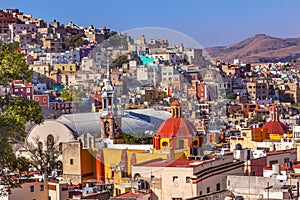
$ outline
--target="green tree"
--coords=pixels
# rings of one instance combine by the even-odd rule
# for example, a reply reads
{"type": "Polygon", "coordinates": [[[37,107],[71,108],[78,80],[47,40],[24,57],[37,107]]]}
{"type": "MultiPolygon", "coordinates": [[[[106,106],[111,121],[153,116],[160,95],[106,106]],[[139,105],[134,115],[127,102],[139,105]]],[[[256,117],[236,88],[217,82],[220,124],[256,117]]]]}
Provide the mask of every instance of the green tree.
{"type": "Polygon", "coordinates": [[[65,44],[68,50],[71,50],[75,48],[75,47],[79,47],[83,45],[84,45],[84,41],[81,34],[73,34],[75,35],[71,35],[66,41],[66,44],[65,44]]]}
{"type": "Polygon", "coordinates": [[[78,101],[83,100],[81,99],[86,97],[86,96],[84,92],[77,89],[69,88],[64,88],[62,92],[60,97],[64,99],[66,101],[78,101]]]}
{"type": "Polygon", "coordinates": [[[265,117],[266,116],[260,113],[256,113],[253,117],[253,121],[256,122],[266,122],[265,117]]]}
{"type": "Polygon", "coordinates": [[[120,55],[112,61],[112,65],[120,68],[121,66],[122,68],[122,65],[128,62],[127,56],[123,54],[121,55],[120,55]]]}
{"type": "Polygon", "coordinates": [[[226,98],[229,99],[233,100],[236,99],[236,95],[233,93],[231,93],[227,95],[226,98]]]}
{"type": "Polygon", "coordinates": [[[9,83],[10,81],[15,80],[31,80],[32,74],[32,73],[28,68],[28,66],[24,58],[24,56],[19,50],[19,46],[17,43],[11,44],[13,43],[1,43],[0,41],[0,72],[1,70],[0,77],[0,84],[5,85],[9,83]]]}
{"type": "MultiPolygon", "coordinates": [[[[12,148],[12,144],[23,142],[26,134],[25,125],[28,122],[39,124],[43,122],[42,110],[38,103],[30,100],[25,97],[12,96],[10,93],[0,96],[0,166],[3,170],[0,171],[0,175],[3,184],[8,185],[0,191],[0,195],[7,193],[11,188],[20,187],[19,182],[15,178],[23,172],[28,170],[29,164],[25,158],[16,157],[12,148]]],[[[24,55],[20,53],[18,44],[4,43],[0,43],[0,84],[4,86],[11,83],[14,80],[23,80],[24,82],[30,82],[32,74],[27,63],[26,63],[24,55]]]]}

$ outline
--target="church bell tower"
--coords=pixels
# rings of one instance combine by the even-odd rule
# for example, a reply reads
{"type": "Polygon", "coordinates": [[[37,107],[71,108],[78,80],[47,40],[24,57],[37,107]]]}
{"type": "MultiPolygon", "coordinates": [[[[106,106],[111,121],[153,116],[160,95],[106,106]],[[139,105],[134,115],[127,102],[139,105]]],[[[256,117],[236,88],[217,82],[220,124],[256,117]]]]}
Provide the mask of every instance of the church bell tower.
{"type": "Polygon", "coordinates": [[[103,87],[101,92],[102,96],[102,111],[100,119],[101,125],[101,136],[102,138],[106,138],[113,139],[115,144],[116,143],[122,143],[123,139],[122,140],[121,121],[121,117],[116,115],[114,111],[115,107],[114,96],[114,88],[111,82],[110,70],[109,61],[107,61],[107,74],[104,87],[103,87]]]}

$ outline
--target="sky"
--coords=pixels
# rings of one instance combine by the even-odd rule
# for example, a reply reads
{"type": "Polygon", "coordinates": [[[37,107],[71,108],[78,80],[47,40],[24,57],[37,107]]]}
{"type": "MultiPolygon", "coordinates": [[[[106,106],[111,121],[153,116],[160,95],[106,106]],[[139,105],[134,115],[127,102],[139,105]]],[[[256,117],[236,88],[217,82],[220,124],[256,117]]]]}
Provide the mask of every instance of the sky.
{"type": "Polygon", "coordinates": [[[140,30],[144,27],[157,27],[161,30],[164,29],[171,30],[187,37],[205,47],[228,45],[233,44],[258,34],[264,34],[276,37],[287,38],[300,37],[300,0],[149,0],[145,1],[139,0],[108,0],[104,1],[98,0],[85,0],[83,1],[75,0],[0,0],[0,9],[17,8],[24,13],[31,14],[36,18],[41,18],[49,22],[55,19],[63,24],[67,24],[71,21],[80,26],[85,26],[93,25],[99,28],[104,26],[118,32],[129,32],[133,29],[140,30]]]}

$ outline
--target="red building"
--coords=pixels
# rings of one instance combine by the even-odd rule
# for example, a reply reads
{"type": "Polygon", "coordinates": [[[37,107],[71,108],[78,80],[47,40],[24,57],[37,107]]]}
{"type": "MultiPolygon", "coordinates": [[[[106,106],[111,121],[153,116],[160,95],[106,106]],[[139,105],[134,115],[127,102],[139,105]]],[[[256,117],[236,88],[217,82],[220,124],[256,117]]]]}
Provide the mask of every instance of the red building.
{"type": "Polygon", "coordinates": [[[13,81],[11,86],[10,88],[10,92],[12,95],[26,97],[31,100],[33,100],[34,85],[29,83],[30,84],[25,84],[21,81],[13,81]]]}
{"type": "Polygon", "coordinates": [[[39,102],[40,106],[47,108],[49,108],[49,95],[47,94],[40,94],[36,95],[33,95],[34,100],[38,102],[39,102]]]}
{"type": "Polygon", "coordinates": [[[73,102],[70,101],[66,102],[58,101],[56,102],[49,102],[49,108],[53,110],[57,110],[60,111],[65,114],[70,114],[74,112],[75,110],[75,104],[74,106],[73,102]]]}
{"type": "Polygon", "coordinates": [[[9,34],[9,25],[17,22],[17,20],[14,16],[13,18],[13,14],[3,11],[0,11],[0,33],[4,33],[9,34]]]}
{"type": "Polygon", "coordinates": [[[196,83],[196,94],[198,99],[201,100],[208,100],[209,96],[208,98],[208,88],[206,83],[199,83],[201,84],[196,83]]]}

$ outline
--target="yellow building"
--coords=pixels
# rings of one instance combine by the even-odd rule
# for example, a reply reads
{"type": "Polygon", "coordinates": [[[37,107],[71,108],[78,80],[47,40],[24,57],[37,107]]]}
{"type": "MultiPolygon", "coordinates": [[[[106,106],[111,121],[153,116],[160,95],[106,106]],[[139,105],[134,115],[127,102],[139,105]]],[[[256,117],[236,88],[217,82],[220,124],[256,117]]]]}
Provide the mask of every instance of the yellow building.
{"type": "Polygon", "coordinates": [[[55,64],[53,65],[53,69],[54,71],[69,72],[75,72],[77,71],[77,67],[75,63],[70,63],[66,64],[55,64]]]}
{"type": "Polygon", "coordinates": [[[231,151],[235,149],[236,145],[239,144],[243,147],[246,148],[250,148],[256,150],[258,146],[258,142],[262,142],[267,139],[269,139],[269,137],[267,133],[267,129],[261,128],[246,128],[241,130],[241,135],[240,137],[236,136],[231,136],[230,139],[230,149],[231,151]]]}
{"type": "Polygon", "coordinates": [[[35,65],[30,65],[29,68],[31,70],[34,72],[36,72],[43,75],[49,75],[49,74],[51,70],[49,65],[45,64],[33,64],[35,65]]]}
{"type": "Polygon", "coordinates": [[[167,96],[166,93],[167,92],[156,90],[157,89],[154,89],[150,90],[145,90],[145,101],[152,103],[161,101],[167,96]]]}

